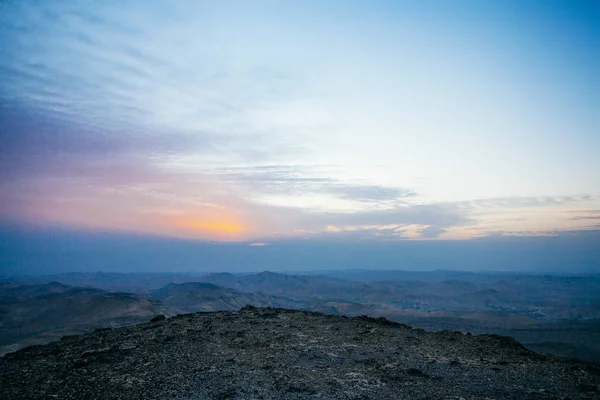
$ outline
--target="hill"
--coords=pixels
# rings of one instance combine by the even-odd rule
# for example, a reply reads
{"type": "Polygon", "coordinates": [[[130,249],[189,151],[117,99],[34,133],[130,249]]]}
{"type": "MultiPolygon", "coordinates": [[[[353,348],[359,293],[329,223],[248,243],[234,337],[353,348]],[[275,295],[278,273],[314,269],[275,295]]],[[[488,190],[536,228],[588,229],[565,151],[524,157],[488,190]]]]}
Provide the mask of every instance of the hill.
{"type": "Polygon", "coordinates": [[[528,350],[511,338],[494,335],[466,335],[455,331],[427,332],[380,318],[358,317],[352,318],[281,309],[245,307],[239,311],[189,314],[142,324],[66,338],[44,346],[33,346],[0,358],[0,397],[14,400],[37,398],[85,399],[166,399],[440,399],[587,399],[598,398],[600,387],[600,367],[551,356],[542,356],[528,350]]]}
{"type": "Polygon", "coordinates": [[[115,293],[93,288],[75,288],[59,284],[44,284],[40,285],[29,285],[12,288],[3,291],[3,301],[0,305],[0,355],[30,344],[45,343],[69,334],[80,333],[107,326],[119,326],[144,321],[159,313],[171,314],[160,302],[151,300],[145,297],[127,293],[115,293]]]}
{"type": "Polygon", "coordinates": [[[265,294],[295,298],[349,298],[367,295],[370,291],[369,286],[363,283],[316,275],[284,274],[265,271],[256,274],[240,275],[235,275],[228,273],[214,273],[199,277],[198,281],[207,282],[245,292],[253,293],[257,292],[265,294]]]}
{"type": "MultiPolygon", "coordinates": [[[[512,336],[533,350],[600,362],[600,299],[597,294],[600,290],[600,279],[592,276],[543,275],[449,271],[414,272],[400,271],[323,271],[315,274],[289,274],[266,272],[251,274],[213,273],[200,276],[148,273],[123,274],[109,273],[75,273],[36,277],[33,281],[49,282],[46,286],[32,285],[27,293],[22,283],[32,281],[31,277],[13,279],[0,283],[0,318],[14,301],[21,302],[33,295],[72,290],[67,284],[93,286],[99,289],[116,291],[131,290],[155,303],[161,301],[175,313],[202,311],[234,310],[246,304],[301,309],[351,316],[364,315],[381,317],[429,330],[444,330],[448,329],[481,334],[490,333],[512,336]]],[[[4,329],[0,324],[0,337],[4,336],[4,329]]],[[[36,343],[43,343],[38,335],[36,343]]]]}
{"type": "Polygon", "coordinates": [[[279,297],[270,296],[259,293],[244,293],[236,290],[215,285],[210,283],[200,282],[190,282],[179,284],[169,284],[163,288],[151,292],[151,297],[155,299],[160,300],[166,305],[174,309],[186,312],[238,310],[248,304],[259,307],[264,307],[271,306],[293,308],[301,308],[304,303],[297,302],[279,297]]]}

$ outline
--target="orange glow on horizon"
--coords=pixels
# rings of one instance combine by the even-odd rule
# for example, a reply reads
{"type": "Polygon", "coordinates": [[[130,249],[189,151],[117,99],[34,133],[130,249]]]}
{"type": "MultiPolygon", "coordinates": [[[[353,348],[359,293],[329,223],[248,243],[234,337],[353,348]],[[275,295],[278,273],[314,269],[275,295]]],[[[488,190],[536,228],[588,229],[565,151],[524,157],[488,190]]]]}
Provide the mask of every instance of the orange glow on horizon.
{"type": "Polygon", "coordinates": [[[206,236],[210,238],[239,238],[243,232],[249,231],[243,224],[229,217],[225,217],[221,218],[212,216],[210,217],[196,217],[182,217],[174,219],[163,219],[160,224],[183,231],[180,233],[206,236]]]}
{"type": "Polygon", "coordinates": [[[235,223],[223,222],[215,222],[193,221],[183,221],[175,225],[183,228],[187,228],[197,230],[219,231],[227,233],[239,233],[244,231],[244,228],[242,226],[235,223]]]}

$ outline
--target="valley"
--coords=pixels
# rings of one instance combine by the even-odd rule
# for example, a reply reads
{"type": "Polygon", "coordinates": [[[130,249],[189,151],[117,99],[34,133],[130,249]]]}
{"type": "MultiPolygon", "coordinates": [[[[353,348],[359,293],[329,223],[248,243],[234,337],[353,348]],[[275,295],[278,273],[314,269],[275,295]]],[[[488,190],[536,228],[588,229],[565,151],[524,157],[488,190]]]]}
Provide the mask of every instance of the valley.
{"type": "Polygon", "coordinates": [[[157,315],[171,316],[184,313],[238,310],[246,305],[314,311],[333,315],[381,317],[430,331],[452,330],[477,334],[499,334],[513,337],[532,350],[594,362],[600,362],[600,281],[596,276],[502,274],[449,271],[415,272],[399,271],[322,271],[317,273],[289,274],[266,272],[250,274],[212,273],[202,275],[162,274],[72,273],[68,274],[6,279],[0,287],[0,344],[2,354],[33,344],[47,343],[63,336],[99,329],[133,324],[148,320],[157,315]]]}

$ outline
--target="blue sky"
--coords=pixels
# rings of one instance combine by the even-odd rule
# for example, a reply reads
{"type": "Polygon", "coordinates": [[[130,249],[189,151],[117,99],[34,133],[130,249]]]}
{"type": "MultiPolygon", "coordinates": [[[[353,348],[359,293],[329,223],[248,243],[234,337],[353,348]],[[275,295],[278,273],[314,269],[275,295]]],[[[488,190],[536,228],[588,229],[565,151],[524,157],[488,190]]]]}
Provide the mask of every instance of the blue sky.
{"type": "Polygon", "coordinates": [[[184,1],[12,1],[0,3],[0,222],[37,229],[54,225],[90,231],[138,233],[205,240],[271,243],[281,240],[450,240],[499,236],[554,236],[600,229],[600,5],[594,1],[356,1],[222,2],[184,1]]]}

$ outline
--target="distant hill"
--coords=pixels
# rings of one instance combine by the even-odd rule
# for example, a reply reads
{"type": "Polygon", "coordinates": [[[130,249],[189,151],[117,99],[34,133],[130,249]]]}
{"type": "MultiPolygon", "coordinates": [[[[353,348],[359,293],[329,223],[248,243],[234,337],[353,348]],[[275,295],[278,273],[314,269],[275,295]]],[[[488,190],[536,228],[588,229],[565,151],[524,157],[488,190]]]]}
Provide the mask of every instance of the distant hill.
{"type": "MultiPolygon", "coordinates": [[[[25,302],[37,296],[67,293],[82,285],[89,287],[78,298],[83,304],[70,306],[83,312],[81,317],[70,319],[51,319],[57,323],[50,331],[29,329],[36,324],[26,318],[23,332],[36,340],[48,337],[55,338],[64,326],[66,334],[72,332],[75,321],[78,333],[99,325],[97,320],[80,322],[87,311],[91,320],[96,312],[93,308],[85,311],[86,296],[98,296],[97,289],[121,292],[128,289],[137,293],[141,305],[144,301],[170,314],[201,311],[235,310],[247,304],[302,309],[353,316],[359,315],[380,316],[430,330],[459,330],[463,332],[504,334],[515,337],[527,345],[546,344],[537,348],[600,362],[600,327],[593,321],[600,321],[600,279],[594,276],[538,275],[511,273],[480,273],[442,270],[429,272],[409,271],[338,271],[319,274],[285,274],[265,271],[251,274],[214,273],[198,276],[163,273],[73,273],[31,278],[27,277],[0,282],[0,318],[7,321],[5,326],[0,325],[0,338],[5,337],[8,330],[16,331],[10,321],[17,313],[13,303],[21,303],[20,307],[27,306],[25,302]],[[35,282],[39,284],[23,286],[21,282],[35,282]]],[[[113,298],[107,310],[115,310],[114,314],[100,320],[101,324],[120,324],[126,314],[113,298]]],[[[34,315],[33,309],[47,305],[34,300],[25,315],[34,315]]],[[[150,306],[139,307],[147,315],[153,314],[150,306]]]]}
{"type": "Polygon", "coordinates": [[[35,285],[24,285],[20,286],[7,285],[4,287],[0,287],[0,302],[13,302],[55,293],[61,293],[72,290],[73,287],[56,282],[50,282],[50,283],[35,285]]]}
{"type": "Polygon", "coordinates": [[[169,284],[163,288],[151,292],[151,297],[155,299],[160,300],[166,305],[176,310],[183,312],[213,311],[236,310],[248,305],[260,307],[274,306],[279,307],[298,308],[302,308],[304,303],[294,301],[284,298],[271,296],[260,293],[244,293],[236,290],[215,285],[215,284],[203,282],[190,282],[181,284],[169,284]]]}
{"type": "Polygon", "coordinates": [[[106,326],[117,326],[139,322],[150,318],[158,314],[171,313],[160,302],[129,293],[114,293],[94,288],[75,288],[59,284],[29,285],[2,290],[4,301],[0,306],[0,341],[0,354],[25,345],[47,342],[68,334],[79,333],[106,326]]]}
{"type": "Polygon", "coordinates": [[[82,287],[94,287],[109,291],[127,292],[136,293],[147,293],[152,290],[158,289],[170,283],[183,283],[193,281],[197,281],[197,277],[188,275],[167,273],[114,273],[97,272],[93,273],[66,273],[46,276],[45,279],[55,281],[67,285],[82,287]]]}
{"type": "Polygon", "coordinates": [[[316,275],[289,275],[265,271],[260,273],[247,275],[236,275],[225,273],[215,273],[199,277],[199,281],[207,282],[244,292],[253,293],[260,293],[298,299],[310,298],[315,299],[344,299],[363,298],[374,292],[371,287],[363,283],[316,275]]]}

